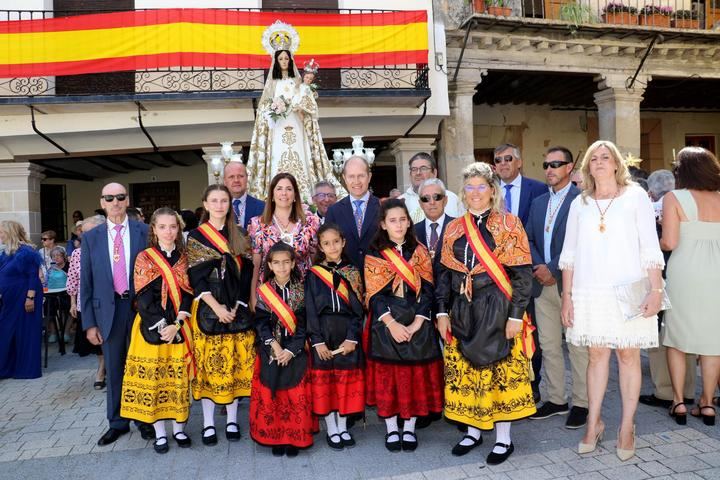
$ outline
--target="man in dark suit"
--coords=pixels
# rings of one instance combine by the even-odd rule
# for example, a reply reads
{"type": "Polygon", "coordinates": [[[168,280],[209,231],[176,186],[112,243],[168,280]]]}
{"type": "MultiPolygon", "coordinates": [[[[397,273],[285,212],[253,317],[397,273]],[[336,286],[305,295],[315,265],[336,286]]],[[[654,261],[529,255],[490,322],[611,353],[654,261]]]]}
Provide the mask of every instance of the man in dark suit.
{"type": "Polygon", "coordinates": [[[352,263],[362,272],[364,268],[364,258],[367,252],[371,241],[378,229],[380,205],[380,200],[369,192],[369,185],[371,177],[370,166],[364,158],[359,156],[353,156],[345,163],[342,175],[349,195],[333,205],[328,209],[325,221],[339,224],[346,238],[345,251],[352,263]]]}
{"type": "MultiPolygon", "coordinates": [[[[129,431],[129,421],[120,417],[121,391],[126,357],[129,345],[131,329],[135,313],[132,307],[134,293],[133,274],[135,259],[139,252],[146,248],[148,236],[148,225],[128,219],[126,212],[129,202],[126,187],[116,183],[110,183],[103,188],[100,202],[101,206],[107,213],[107,222],[83,235],[83,258],[81,262],[81,281],[82,325],[90,342],[95,345],[101,345],[105,361],[107,388],[107,416],[110,428],[98,441],[98,445],[109,445],[129,431]]],[[[138,424],[143,439],[154,438],[154,429],[148,424],[138,424]]]]}
{"type": "Polygon", "coordinates": [[[530,245],[535,279],[533,289],[536,319],[545,373],[544,377],[549,398],[530,418],[535,420],[570,413],[566,421],[566,428],[576,429],[586,425],[588,401],[586,382],[586,373],[588,361],[588,348],[568,344],[572,375],[572,409],[569,409],[565,393],[565,364],[562,341],[563,330],[561,321],[562,275],[557,264],[562,251],[570,205],[580,190],[569,181],[573,168],[573,155],[567,148],[558,146],[548,149],[543,166],[550,191],[536,198],[532,203],[526,228],[530,245]]]}
{"type": "Polygon", "coordinates": [[[435,177],[422,182],[418,188],[418,194],[420,207],[424,213],[425,219],[415,224],[415,231],[417,240],[427,247],[430,252],[433,263],[433,270],[434,276],[437,280],[437,277],[440,261],[440,253],[442,246],[442,239],[446,226],[455,218],[445,214],[445,208],[448,201],[447,193],[443,182],[435,177]]]}
{"type": "Polygon", "coordinates": [[[232,161],[225,166],[223,174],[224,184],[228,189],[232,196],[232,208],[236,222],[240,226],[246,229],[252,218],[262,214],[265,206],[265,202],[247,194],[247,186],[248,180],[246,166],[242,162],[232,161]]]}
{"type": "Polygon", "coordinates": [[[546,193],[548,189],[543,183],[521,175],[520,171],[523,164],[519,148],[513,144],[507,143],[499,146],[494,150],[494,159],[495,169],[500,179],[501,193],[504,198],[507,210],[520,218],[524,227],[527,223],[530,205],[535,198],[546,193]]]}

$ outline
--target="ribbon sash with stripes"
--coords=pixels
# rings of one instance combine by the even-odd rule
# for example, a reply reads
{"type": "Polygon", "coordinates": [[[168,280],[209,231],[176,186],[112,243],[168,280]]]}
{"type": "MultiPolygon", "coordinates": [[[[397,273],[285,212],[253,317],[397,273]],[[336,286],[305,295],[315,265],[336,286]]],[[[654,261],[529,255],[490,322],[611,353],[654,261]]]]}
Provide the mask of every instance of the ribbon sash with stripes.
{"type": "Polygon", "coordinates": [[[222,253],[230,255],[235,261],[238,268],[238,272],[240,272],[242,265],[241,257],[233,255],[229,248],[227,240],[223,236],[210,222],[206,222],[197,228],[203,236],[218,250],[222,253]]]}
{"type": "Polygon", "coordinates": [[[340,298],[344,300],[347,305],[350,305],[349,291],[348,286],[344,279],[340,278],[340,283],[337,289],[334,288],[333,281],[333,273],[321,267],[317,266],[314,266],[309,270],[313,273],[325,283],[331,290],[335,291],[340,298]]]}
{"type": "Polygon", "coordinates": [[[384,259],[388,261],[393,271],[395,271],[408,286],[415,292],[419,292],[421,286],[419,281],[416,282],[416,273],[414,267],[407,261],[393,248],[386,248],[380,252],[384,259]]]}
{"type": "Polygon", "coordinates": [[[167,287],[168,294],[170,298],[176,315],[179,313],[182,297],[182,291],[180,287],[175,273],[167,260],[155,247],[146,249],[146,252],[150,258],[158,267],[165,283],[167,287]]]}
{"type": "Polygon", "coordinates": [[[266,282],[258,288],[258,293],[264,302],[271,308],[272,312],[276,314],[286,329],[291,335],[295,333],[297,322],[296,316],[292,310],[282,298],[277,293],[270,283],[266,282]]]}

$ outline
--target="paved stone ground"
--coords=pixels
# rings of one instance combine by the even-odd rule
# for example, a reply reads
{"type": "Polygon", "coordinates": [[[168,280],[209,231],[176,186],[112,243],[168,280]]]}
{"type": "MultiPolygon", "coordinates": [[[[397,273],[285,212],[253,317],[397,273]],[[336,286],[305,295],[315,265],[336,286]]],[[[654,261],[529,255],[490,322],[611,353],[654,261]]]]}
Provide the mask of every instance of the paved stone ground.
{"type": "MultiPolygon", "coordinates": [[[[106,393],[92,390],[95,359],[53,354],[41,380],[0,380],[0,479],[85,478],[126,479],[132,474],[135,478],[214,478],[251,479],[290,478],[294,480],[322,478],[389,478],[401,480],[518,479],[606,479],[629,480],[651,478],[674,479],[720,479],[720,427],[706,427],[699,420],[689,417],[687,427],[678,427],[663,410],[640,405],[637,417],[637,457],[622,464],[614,454],[619,405],[616,375],[612,374],[604,409],[608,438],[595,453],[579,456],[574,451],[582,432],[563,429],[564,417],[554,417],[541,421],[522,421],[513,425],[513,440],[517,452],[501,466],[485,466],[484,459],[495,440],[492,433],[484,434],[485,444],[464,457],[453,457],[448,453],[461,434],[442,420],[419,432],[420,446],[416,452],[391,454],[383,448],[384,428],[370,411],[367,424],[353,429],[358,445],[350,451],[335,452],[326,447],[323,434],[316,436],[316,445],[293,459],[272,457],[268,448],[257,446],[247,436],[247,401],[242,402],[239,416],[243,435],[240,442],[230,444],[225,440],[220,426],[219,445],[205,448],[200,442],[201,408],[194,404],[188,430],[194,441],[192,448],[181,450],[171,440],[171,451],[162,457],[152,450],[152,443],[142,440],[136,429],[109,447],[98,447],[95,443],[106,427],[104,402],[106,393]]],[[[224,425],[224,417],[219,417],[218,425],[224,425]]],[[[649,379],[645,376],[645,388],[649,388],[649,379]]]]}

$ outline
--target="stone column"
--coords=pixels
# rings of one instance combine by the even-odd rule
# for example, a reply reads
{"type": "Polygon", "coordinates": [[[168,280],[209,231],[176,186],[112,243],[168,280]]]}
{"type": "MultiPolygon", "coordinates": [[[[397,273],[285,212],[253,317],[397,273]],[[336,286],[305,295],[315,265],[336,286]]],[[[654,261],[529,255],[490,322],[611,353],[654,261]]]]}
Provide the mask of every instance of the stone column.
{"type": "Polygon", "coordinates": [[[42,167],[28,162],[9,162],[0,164],[0,220],[12,220],[20,222],[24,227],[32,242],[39,246],[41,229],[41,219],[40,184],[45,177],[42,167]]]}
{"type": "Polygon", "coordinates": [[[391,149],[391,154],[394,155],[397,174],[397,188],[403,192],[412,185],[409,170],[409,160],[416,154],[420,152],[433,153],[435,149],[435,138],[429,138],[400,138],[396,140],[390,145],[391,149]]]}
{"type": "Polygon", "coordinates": [[[605,74],[600,76],[598,85],[599,90],[594,96],[598,109],[599,135],[600,139],[614,142],[624,156],[631,152],[635,157],[640,157],[641,130],[640,106],[647,83],[651,80],[650,76],[642,75],[637,78],[631,90],[626,88],[626,84],[632,76],[631,74],[605,74]]]}
{"type": "MultiPolygon", "coordinates": [[[[212,157],[216,155],[221,156],[221,146],[215,146],[203,147],[203,153],[202,157],[205,161],[207,166],[208,178],[208,185],[216,183],[216,178],[214,174],[212,163],[212,157]]],[[[221,184],[223,180],[222,168],[218,179],[221,184]]],[[[223,166],[224,168],[224,161],[223,166]]]]}

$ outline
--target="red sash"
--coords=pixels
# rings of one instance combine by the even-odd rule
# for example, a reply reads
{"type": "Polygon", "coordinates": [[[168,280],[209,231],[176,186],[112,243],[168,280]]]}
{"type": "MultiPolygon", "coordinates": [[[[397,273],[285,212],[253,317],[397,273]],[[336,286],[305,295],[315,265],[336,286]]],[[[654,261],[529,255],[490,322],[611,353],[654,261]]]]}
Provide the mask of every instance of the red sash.
{"type": "Polygon", "coordinates": [[[235,261],[238,268],[238,273],[241,269],[242,265],[242,260],[240,256],[233,255],[229,249],[228,242],[222,235],[210,222],[207,222],[198,227],[198,230],[217,250],[224,254],[229,254],[235,261]]]}
{"type": "Polygon", "coordinates": [[[291,335],[295,333],[297,322],[296,316],[292,310],[282,298],[277,293],[270,283],[266,282],[258,288],[258,293],[262,299],[278,317],[284,326],[291,334],[291,335]]]}
{"type": "MultiPolygon", "coordinates": [[[[512,286],[507,272],[484,240],[471,214],[468,211],[462,218],[462,224],[468,243],[485,270],[509,301],[512,295],[512,286]]],[[[536,350],[532,333],[536,329],[530,322],[529,316],[526,312],[523,317],[522,344],[523,351],[526,357],[531,358],[536,350]]]]}
{"type": "Polygon", "coordinates": [[[414,267],[408,262],[393,248],[386,248],[380,252],[384,259],[389,262],[392,270],[416,293],[420,291],[421,282],[417,275],[414,267]]]}
{"type": "Polygon", "coordinates": [[[347,305],[350,305],[349,293],[349,289],[347,284],[345,280],[341,278],[340,283],[336,291],[333,283],[333,273],[324,268],[318,266],[314,266],[309,270],[323,281],[331,290],[337,292],[337,295],[344,300],[347,305]]]}

